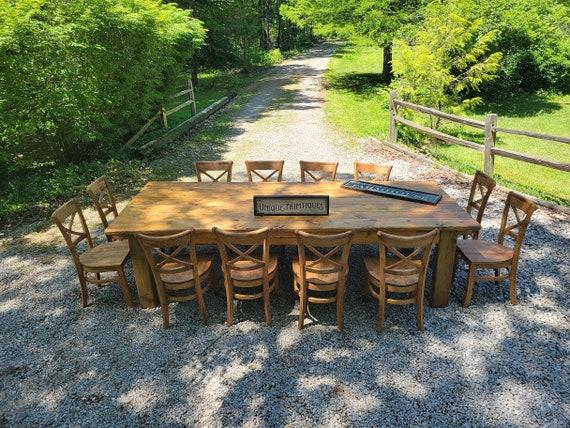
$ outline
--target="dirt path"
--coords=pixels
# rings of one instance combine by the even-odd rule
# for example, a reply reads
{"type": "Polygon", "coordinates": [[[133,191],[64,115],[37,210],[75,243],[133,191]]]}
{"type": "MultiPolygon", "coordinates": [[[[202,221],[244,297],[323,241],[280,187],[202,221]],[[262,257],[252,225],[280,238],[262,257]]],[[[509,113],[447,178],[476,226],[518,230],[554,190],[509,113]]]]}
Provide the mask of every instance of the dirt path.
{"type": "Polygon", "coordinates": [[[340,161],[339,172],[349,174],[352,170],[352,157],[346,156],[345,150],[347,138],[325,122],[323,76],[330,59],[339,45],[326,42],[276,67],[275,71],[258,82],[256,90],[257,94],[245,105],[235,117],[235,122],[226,139],[227,151],[222,155],[226,159],[234,161],[235,177],[239,179],[244,177],[244,159],[285,159],[284,179],[299,180],[298,160],[340,161]]]}

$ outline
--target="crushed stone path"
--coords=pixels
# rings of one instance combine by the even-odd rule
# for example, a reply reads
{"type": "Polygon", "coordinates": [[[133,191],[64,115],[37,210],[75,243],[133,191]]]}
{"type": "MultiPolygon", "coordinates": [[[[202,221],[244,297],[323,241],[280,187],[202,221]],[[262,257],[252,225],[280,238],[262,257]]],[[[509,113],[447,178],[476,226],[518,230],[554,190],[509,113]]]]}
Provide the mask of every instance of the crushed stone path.
{"type": "Polygon", "coordinates": [[[339,175],[343,176],[352,173],[353,155],[346,155],[351,139],[327,123],[325,116],[323,74],[327,67],[329,60],[340,45],[333,43],[324,43],[296,57],[286,61],[257,83],[257,94],[248,101],[234,118],[232,127],[225,139],[225,152],[222,158],[234,161],[234,176],[238,179],[245,178],[244,160],[277,159],[286,159],[284,167],[284,179],[299,181],[299,160],[326,161],[339,162],[339,175]]]}

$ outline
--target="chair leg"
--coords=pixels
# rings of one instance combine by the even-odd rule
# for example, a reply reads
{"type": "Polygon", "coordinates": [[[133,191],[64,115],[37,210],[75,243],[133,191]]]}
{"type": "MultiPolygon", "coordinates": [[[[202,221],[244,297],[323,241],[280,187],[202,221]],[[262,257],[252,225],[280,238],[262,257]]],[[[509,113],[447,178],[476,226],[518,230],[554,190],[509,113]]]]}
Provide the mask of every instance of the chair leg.
{"type": "Polygon", "coordinates": [[[344,311],[345,289],[346,285],[344,281],[339,283],[339,287],[337,293],[336,309],[337,323],[338,329],[343,332],[344,328],[344,311]]]}
{"type": "MultiPolygon", "coordinates": [[[[205,304],[204,297],[204,293],[202,289],[202,284],[200,284],[196,289],[196,301],[197,299],[200,315],[204,325],[208,325],[208,316],[205,304]]],[[[212,283],[212,275],[214,274],[211,274],[209,280],[211,286],[212,283]]]]}
{"type": "Polygon", "coordinates": [[[494,273],[495,277],[496,277],[500,276],[500,270],[501,269],[498,268],[494,269],[494,273]]]}
{"type": "Polygon", "coordinates": [[[80,295],[82,309],[88,306],[88,296],[87,283],[83,272],[79,273],[78,274],[80,285],[80,295]]]}
{"type": "Polygon", "coordinates": [[[299,311],[298,328],[299,330],[303,329],[304,325],[304,321],[305,317],[307,304],[306,300],[307,298],[304,284],[301,283],[299,287],[299,294],[300,302],[299,311]]]}
{"type": "Polygon", "coordinates": [[[267,282],[267,283],[263,285],[263,299],[264,309],[265,319],[268,326],[271,326],[272,322],[272,315],[271,310],[270,297],[269,282],[267,282]]]}
{"type": "Polygon", "coordinates": [[[510,301],[513,305],[517,304],[516,289],[516,269],[511,268],[509,271],[509,289],[510,301]]]}
{"type": "Polygon", "coordinates": [[[424,331],[424,302],[423,293],[420,293],[416,291],[416,321],[417,329],[420,331],[424,331]]]}
{"type": "Polygon", "coordinates": [[[234,317],[234,307],[233,290],[231,286],[226,283],[226,288],[225,286],[226,291],[227,313],[227,325],[228,327],[232,326],[234,317]]]}
{"type": "Polygon", "coordinates": [[[463,307],[466,308],[470,305],[472,299],[474,283],[475,279],[475,274],[477,269],[475,265],[474,264],[470,264],[469,266],[467,283],[466,286],[463,302],[463,307]]]}
{"type": "Polygon", "coordinates": [[[163,321],[163,328],[167,329],[170,325],[169,311],[169,307],[167,302],[162,302],[161,300],[161,309],[163,321]]]}
{"type": "Polygon", "coordinates": [[[382,332],[383,330],[385,315],[386,293],[385,286],[381,284],[380,283],[379,294],[379,310],[378,314],[377,325],[376,327],[378,332],[382,332]]]}
{"type": "Polygon", "coordinates": [[[121,290],[123,298],[126,303],[129,307],[134,307],[133,301],[132,301],[130,293],[128,286],[128,283],[123,268],[121,267],[118,271],[119,283],[121,290]]]}

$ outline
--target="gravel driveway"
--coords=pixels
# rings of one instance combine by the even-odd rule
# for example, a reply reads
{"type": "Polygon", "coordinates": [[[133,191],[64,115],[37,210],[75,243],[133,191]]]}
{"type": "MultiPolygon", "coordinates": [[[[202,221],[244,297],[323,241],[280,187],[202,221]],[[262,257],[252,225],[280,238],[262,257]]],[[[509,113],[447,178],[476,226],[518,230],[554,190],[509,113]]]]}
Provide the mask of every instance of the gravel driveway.
{"type": "MultiPolygon", "coordinates": [[[[333,306],[317,305],[310,308],[313,317],[302,332],[296,329],[297,304],[290,289],[290,261],[295,251],[289,247],[281,257],[281,290],[273,300],[274,326],[265,327],[261,303],[249,301],[238,306],[235,326],[226,328],[224,295],[217,289],[206,296],[211,325],[203,327],[194,302],[171,306],[173,327],[163,331],[159,309],[128,309],[123,303],[117,286],[90,290],[91,307],[80,309],[77,277],[70,256],[53,228],[0,245],[0,426],[88,425],[97,426],[155,425],[200,426],[348,426],[417,425],[434,426],[568,426],[570,422],[569,329],[569,269],[570,216],[543,209],[535,213],[523,248],[519,274],[519,305],[509,305],[506,284],[477,284],[472,306],[463,310],[459,305],[466,279],[465,269],[458,270],[447,309],[426,308],[424,334],[416,331],[413,307],[388,307],[384,334],[375,333],[376,303],[361,293],[364,255],[376,251],[371,246],[353,246],[346,304],[346,329],[343,334],[336,331],[333,306]]],[[[470,185],[464,178],[369,140],[351,144],[324,123],[320,78],[335,45],[324,45],[286,63],[259,83],[259,93],[236,116],[237,128],[228,137],[226,159],[285,158],[287,178],[297,179],[298,159],[342,159],[340,175],[350,175],[352,159],[393,163],[395,179],[435,179],[464,206],[470,185]]],[[[505,193],[493,193],[483,227],[482,238],[495,239],[505,193]]],[[[88,221],[102,239],[93,211],[87,211],[88,221]]]]}

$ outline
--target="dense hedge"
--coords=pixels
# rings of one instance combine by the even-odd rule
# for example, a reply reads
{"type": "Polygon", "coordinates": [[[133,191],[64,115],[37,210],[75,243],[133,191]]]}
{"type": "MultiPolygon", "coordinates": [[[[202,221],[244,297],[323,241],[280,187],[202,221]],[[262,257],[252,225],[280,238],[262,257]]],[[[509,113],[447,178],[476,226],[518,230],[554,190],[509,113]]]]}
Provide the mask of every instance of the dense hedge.
{"type": "Polygon", "coordinates": [[[205,32],[200,21],[191,17],[190,12],[157,0],[0,0],[0,167],[16,163],[74,161],[98,154],[120,141],[154,110],[163,98],[165,88],[204,40],[205,32]]]}

